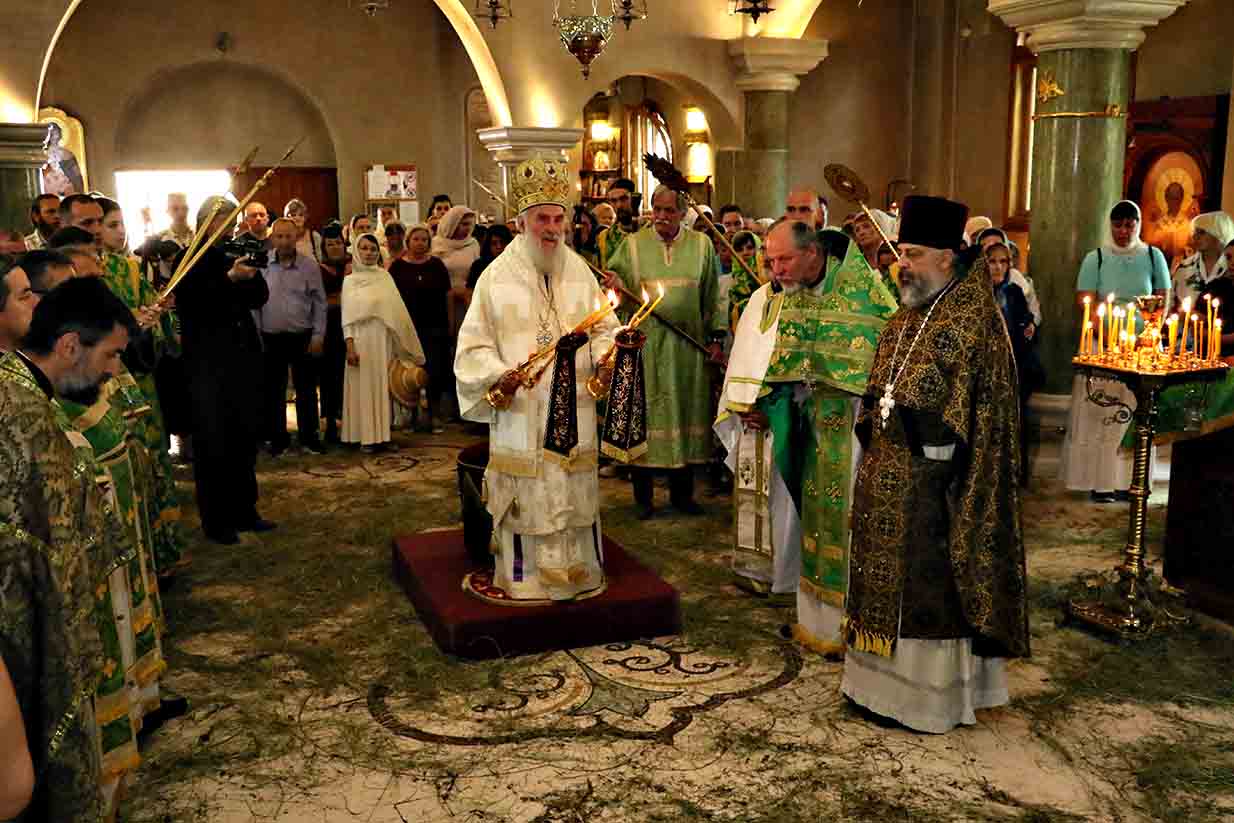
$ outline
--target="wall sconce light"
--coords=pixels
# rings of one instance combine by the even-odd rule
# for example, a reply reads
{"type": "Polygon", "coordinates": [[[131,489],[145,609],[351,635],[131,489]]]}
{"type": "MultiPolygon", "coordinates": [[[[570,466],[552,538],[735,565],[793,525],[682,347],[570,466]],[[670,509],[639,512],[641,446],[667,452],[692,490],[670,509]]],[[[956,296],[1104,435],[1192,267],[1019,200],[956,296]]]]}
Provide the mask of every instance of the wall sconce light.
{"type": "Polygon", "coordinates": [[[686,106],[686,129],[683,138],[686,145],[709,142],[708,125],[704,112],[696,106],[686,106]]]}

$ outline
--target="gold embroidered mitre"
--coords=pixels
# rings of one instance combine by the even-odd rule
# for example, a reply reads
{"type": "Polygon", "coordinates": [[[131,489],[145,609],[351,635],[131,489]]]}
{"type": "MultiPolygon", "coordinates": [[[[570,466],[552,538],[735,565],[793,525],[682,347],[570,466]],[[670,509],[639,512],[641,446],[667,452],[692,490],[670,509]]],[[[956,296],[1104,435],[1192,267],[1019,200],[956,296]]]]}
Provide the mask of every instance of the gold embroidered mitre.
{"type": "Polygon", "coordinates": [[[539,205],[558,205],[569,211],[571,207],[571,194],[568,167],[564,161],[548,157],[536,156],[518,165],[514,171],[511,182],[512,193],[515,207],[520,214],[531,207],[539,205]]]}

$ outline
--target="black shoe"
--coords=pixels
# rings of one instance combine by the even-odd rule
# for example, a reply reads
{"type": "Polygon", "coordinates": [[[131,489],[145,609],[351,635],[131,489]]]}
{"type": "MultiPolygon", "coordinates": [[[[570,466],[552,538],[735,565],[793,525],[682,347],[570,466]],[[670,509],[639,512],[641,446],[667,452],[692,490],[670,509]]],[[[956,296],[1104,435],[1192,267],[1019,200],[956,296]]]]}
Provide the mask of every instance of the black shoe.
{"type": "Polygon", "coordinates": [[[326,455],[326,450],[320,442],[314,442],[302,444],[302,448],[308,452],[317,455],[326,455]]]}
{"type": "Polygon", "coordinates": [[[1116,492],[1102,492],[1092,491],[1090,494],[1090,500],[1095,503],[1104,504],[1117,502],[1116,492]]]}
{"type": "Polygon", "coordinates": [[[638,520],[645,521],[651,519],[655,513],[655,509],[653,505],[648,504],[644,505],[639,505],[637,514],[636,516],[638,520]]]}
{"type": "Polygon", "coordinates": [[[253,521],[236,527],[236,531],[241,532],[247,531],[260,533],[272,531],[277,529],[277,524],[257,516],[253,521]]]}
{"type": "Polygon", "coordinates": [[[331,445],[340,445],[342,441],[339,435],[337,428],[327,428],[324,439],[326,444],[331,445]]]}
{"type": "Polygon", "coordinates": [[[701,505],[692,499],[681,501],[672,501],[672,505],[675,510],[682,514],[692,516],[704,515],[704,510],[701,505]]]}
{"type": "Polygon", "coordinates": [[[189,710],[189,701],[183,697],[168,697],[160,700],[160,704],[158,708],[147,713],[142,719],[142,726],[137,736],[139,745],[143,744],[152,734],[169,721],[184,716],[189,710]]]}
{"type": "Polygon", "coordinates": [[[206,531],[205,534],[208,540],[220,545],[235,545],[239,543],[239,539],[235,529],[225,531],[206,531]]]}

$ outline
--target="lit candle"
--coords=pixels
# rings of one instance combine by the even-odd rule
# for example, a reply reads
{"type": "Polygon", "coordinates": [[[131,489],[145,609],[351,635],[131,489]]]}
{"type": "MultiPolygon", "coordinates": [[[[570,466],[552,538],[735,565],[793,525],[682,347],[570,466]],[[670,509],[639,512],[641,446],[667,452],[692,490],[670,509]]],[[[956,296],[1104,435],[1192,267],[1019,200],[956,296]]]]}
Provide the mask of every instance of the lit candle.
{"type": "Polygon", "coordinates": [[[645,312],[650,303],[650,299],[645,287],[641,291],[642,303],[630,319],[629,328],[635,328],[645,312]]]}
{"type": "Polygon", "coordinates": [[[1106,307],[1106,303],[1101,303],[1098,307],[1096,312],[1097,316],[1098,338],[1098,345],[1097,354],[1105,354],[1106,307]]]}
{"type": "Polygon", "coordinates": [[[1213,339],[1213,360],[1219,359],[1220,355],[1220,330],[1222,323],[1219,313],[1220,299],[1214,298],[1211,302],[1211,306],[1212,318],[1210,326],[1214,330],[1213,339]]]}
{"type": "Polygon", "coordinates": [[[664,288],[662,284],[658,284],[658,296],[656,300],[650,304],[638,319],[639,324],[649,316],[664,298],[665,294],[664,288]]]}
{"type": "Polygon", "coordinates": [[[1120,323],[1118,334],[1118,345],[1120,353],[1125,353],[1127,350],[1127,341],[1128,337],[1125,328],[1122,328],[1120,323]]]}
{"type": "Polygon", "coordinates": [[[1184,354],[1186,350],[1190,321],[1192,316],[1189,312],[1190,308],[1190,299],[1188,298],[1183,301],[1182,326],[1182,334],[1179,342],[1178,353],[1180,357],[1184,354]]]}
{"type": "Polygon", "coordinates": [[[1114,304],[1115,298],[1115,294],[1111,293],[1106,298],[1107,311],[1106,314],[1108,327],[1106,332],[1110,342],[1110,347],[1113,348],[1115,341],[1115,317],[1114,312],[1115,308],[1114,304]]]}
{"type": "Polygon", "coordinates": [[[1207,329],[1211,329],[1214,317],[1213,316],[1212,299],[1210,294],[1204,294],[1203,298],[1206,304],[1205,320],[1207,329]]]}
{"type": "Polygon", "coordinates": [[[1087,331],[1090,327],[1091,313],[1091,296],[1085,295],[1082,302],[1084,311],[1081,326],[1081,349],[1083,353],[1088,353],[1084,344],[1087,331]]]}
{"type": "Polygon", "coordinates": [[[1127,335],[1130,340],[1134,340],[1135,334],[1135,324],[1134,319],[1136,310],[1136,306],[1134,302],[1129,302],[1127,305],[1127,335]]]}
{"type": "Polygon", "coordinates": [[[1115,352],[1121,352],[1123,347],[1123,342],[1125,334],[1125,330],[1122,322],[1125,314],[1124,310],[1120,307],[1114,308],[1114,318],[1111,330],[1111,344],[1115,352]]]}
{"type": "Polygon", "coordinates": [[[1086,356],[1093,355],[1093,324],[1091,320],[1085,323],[1085,327],[1082,336],[1082,353],[1086,356]]]}
{"type": "Polygon", "coordinates": [[[1172,314],[1167,321],[1168,331],[1168,342],[1167,355],[1172,358],[1175,352],[1177,340],[1178,314],[1172,314]]]}

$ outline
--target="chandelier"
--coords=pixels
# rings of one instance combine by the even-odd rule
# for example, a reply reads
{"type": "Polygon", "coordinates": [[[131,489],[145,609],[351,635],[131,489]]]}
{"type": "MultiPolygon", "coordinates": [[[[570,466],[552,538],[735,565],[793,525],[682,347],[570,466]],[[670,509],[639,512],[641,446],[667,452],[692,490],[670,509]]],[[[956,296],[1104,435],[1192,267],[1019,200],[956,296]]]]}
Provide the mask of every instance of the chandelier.
{"type": "Polygon", "coordinates": [[[728,6],[730,15],[735,14],[745,14],[749,15],[754,23],[758,22],[760,16],[769,14],[775,10],[770,4],[769,0],[729,0],[728,6]]]}
{"type": "Polygon", "coordinates": [[[646,19],[648,15],[647,0],[612,0],[614,15],[614,19],[623,23],[627,32],[634,21],[646,19]]]}
{"type": "MultiPolygon", "coordinates": [[[[555,7],[553,25],[557,27],[560,38],[567,51],[576,58],[581,65],[584,78],[589,77],[591,64],[604,50],[611,36],[615,14],[605,15],[600,14],[598,6],[599,0],[582,0],[585,9],[589,5],[591,10],[591,14],[578,14],[580,0],[568,0],[570,13],[561,15],[562,0],[555,0],[555,7]]],[[[618,0],[610,0],[615,4],[618,0]]]]}
{"type": "Polygon", "coordinates": [[[473,14],[475,18],[488,20],[491,28],[495,30],[502,19],[508,19],[512,17],[511,0],[475,0],[475,10],[473,14]]]}
{"type": "Polygon", "coordinates": [[[349,7],[358,7],[366,15],[371,18],[376,16],[378,12],[388,9],[390,5],[390,0],[349,0],[349,7]]]}

